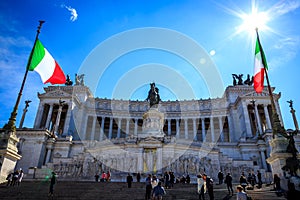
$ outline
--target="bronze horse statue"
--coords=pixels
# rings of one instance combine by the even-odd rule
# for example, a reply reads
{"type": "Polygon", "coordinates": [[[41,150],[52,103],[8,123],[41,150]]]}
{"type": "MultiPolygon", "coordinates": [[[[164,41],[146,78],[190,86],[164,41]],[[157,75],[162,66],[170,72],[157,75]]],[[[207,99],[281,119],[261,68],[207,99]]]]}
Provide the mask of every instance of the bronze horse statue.
{"type": "Polygon", "coordinates": [[[158,104],[159,102],[160,101],[161,101],[160,97],[158,93],[159,91],[157,87],[155,87],[155,83],[150,83],[150,89],[148,93],[148,96],[146,100],[147,101],[150,103],[150,107],[154,107],[153,106],[158,104]]]}

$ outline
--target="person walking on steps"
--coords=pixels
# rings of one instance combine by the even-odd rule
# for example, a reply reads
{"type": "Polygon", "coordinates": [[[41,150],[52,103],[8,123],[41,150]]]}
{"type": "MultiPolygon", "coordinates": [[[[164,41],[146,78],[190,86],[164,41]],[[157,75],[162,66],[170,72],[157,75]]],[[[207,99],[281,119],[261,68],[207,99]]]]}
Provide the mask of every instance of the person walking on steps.
{"type": "Polygon", "coordinates": [[[225,178],[225,183],[226,183],[229,195],[231,195],[229,194],[233,195],[232,180],[232,177],[230,173],[227,173],[226,177],[225,178]]]}

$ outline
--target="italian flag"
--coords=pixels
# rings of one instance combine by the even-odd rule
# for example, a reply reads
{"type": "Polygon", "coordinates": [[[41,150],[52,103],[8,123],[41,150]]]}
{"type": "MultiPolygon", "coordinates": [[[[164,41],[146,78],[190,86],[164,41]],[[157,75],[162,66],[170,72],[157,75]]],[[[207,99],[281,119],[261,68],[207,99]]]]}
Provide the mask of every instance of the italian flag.
{"type": "Polygon", "coordinates": [[[44,84],[46,83],[57,84],[63,84],[66,82],[66,78],[63,71],[62,70],[58,64],[47,50],[42,44],[39,40],[37,40],[35,45],[30,63],[28,70],[31,71],[36,71],[40,76],[44,84]]]}
{"type": "Polygon", "coordinates": [[[256,45],[255,49],[254,74],[254,78],[253,82],[254,84],[254,88],[257,93],[262,93],[264,86],[264,73],[268,68],[264,52],[260,43],[258,35],[257,36],[256,45]]]}

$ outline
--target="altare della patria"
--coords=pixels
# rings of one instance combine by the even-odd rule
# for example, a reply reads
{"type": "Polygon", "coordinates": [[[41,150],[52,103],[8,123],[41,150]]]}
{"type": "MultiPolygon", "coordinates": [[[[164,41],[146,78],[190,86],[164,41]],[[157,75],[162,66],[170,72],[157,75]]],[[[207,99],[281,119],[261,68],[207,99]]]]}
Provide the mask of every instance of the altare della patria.
{"type": "MultiPolygon", "coordinates": [[[[263,175],[263,182],[271,182],[274,172],[284,176],[293,172],[297,174],[299,168],[289,172],[289,168],[283,169],[282,167],[293,152],[288,152],[286,148],[292,144],[295,151],[293,155],[299,158],[298,150],[300,142],[299,135],[295,134],[292,143],[285,137],[273,135],[272,108],[269,95],[266,89],[260,95],[253,90],[251,79],[242,80],[242,76],[233,74],[233,85],[226,88],[222,97],[214,98],[193,100],[173,101],[161,99],[158,86],[152,83],[144,101],[110,99],[94,97],[89,88],[84,83],[84,75],[77,75],[74,83],[68,77],[65,86],[51,86],[44,88],[44,93],[38,93],[39,103],[33,128],[18,128],[15,135],[11,134],[4,140],[6,132],[2,132],[1,176],[3,181],[12,170],[22,168],[28,179],[45,177],[55,170],[60,179],[81,181],[86,180],[93,180],[95,174],[110,171],[113,181],[125,181],[127,173],[141,173],[145,178],[148,173],[161,175],[166,171],[173,171],[177,178],[189,174],[194,182],[197,174],[205,173],[216,179],[219,171],[230,172],[237,181],[241,173],[255,172],[259,170],[263,175]]],[[[274,93],[274,100],[279,119],[282,125],[282,118],[278,101],[281,95],[274,93]]],[[[290,102],[291,112],[293,111],[292,102],[290,102]]]]}

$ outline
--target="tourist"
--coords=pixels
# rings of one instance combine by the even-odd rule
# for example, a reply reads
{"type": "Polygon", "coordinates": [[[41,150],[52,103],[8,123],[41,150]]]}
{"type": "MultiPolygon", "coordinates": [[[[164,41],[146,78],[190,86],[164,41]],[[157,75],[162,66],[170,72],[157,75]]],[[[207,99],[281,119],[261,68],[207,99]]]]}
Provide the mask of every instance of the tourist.
{"type": "Polygon", "coordinates": [[[169,172],[166,171],[164,174],[164,182],[165,186],[167,189],[170,188],[170,176],[169,172]]]}
{"type": "Polygon", "coordinates": [[[127,181],[128,188],[132,188],[131,187],[133,181],[133,178],[129,172],[126,179],[127,181]]]}
{"type": "Polygon", "coordinates": [[[220,170],[218,173],[219,184],[222,184],[223,183],[224,175],[222,171],[220,170]]]}
{"type": "Polygon", "coordinates": [[[94,177],[95,177],[95,182],[98,182],[99,180],[99,174],[97,172],[94,177]]]}
{"type": "Polygon", "coordinates": [[[180,179],[180,183],[186,183],[186,179],[184,175],[182,175],[182,177],[180,179]]]}
{"type": "Polygon", "coordinates": [[[170,174],[170,188],[173,188],[174,187],[175,177],[174,173],[172,171],[168,174],[170,174]]]}
{"type": "Polygon", "coordinates": [[[243,188],[244,191],[246,191],[246,186],[248,185],[246,177],[245,178],[244,173],[242,173],[240,177],[240,181],[239,179],[240,184],[243,188]]]}
{"type": "Polygon", "coordinates": [[[247,182],[251,184],[252,186],[253,181],[253,177],[251,173],[248,173],[247,182]]]}
{"type": "Polygon", "coordinates": [[[197,189],[199,196],[199,200],[203,199],[203,200],[205,199],[204,195],[206,192],[206,183],[203,178],[201,174],[200,174],[198,175],[197,176],[197,187],[198,185],[197,189]]]}
{"type": "Polygon", "coordinates": [[[243,189],[243,187],[241,186],[237,186],[237,200],[247,200],[248,199],[247,195],[243,189]]]}
{"type": "Polygon", "coordinates": [[[258,184],[258,188],[261,188],[262,186],[262,175],[260,171],[258,169],[257,171],[258,184]]]}
{"type": "Polygon", "coordinates": [[[158,182],[157,187],[156,185],[153,189],[153,193],[152,197],[153,195],[153,200],[162,200],[162,196],[166,194],[165,189],[161,186],[161,182],[158,182]]]}
{"type": "Polygon", "coordinates": [[[149,174],[145,181],[146,187],[146,189],[145,200],[149,200],[151,198],[152,184],[151,186],[152,181],[152,177],[151,174],[149,174]]]}
{"type": "Polygon", "coordinates": [[[252,178],[251,179],[251,184],[253,188],[254,186],[255,185],[257,181],[256,180],[256,176],[254,172],[251,173],[252,178]]]}
{"type": "Polygon", "coordinates": [[[110,171],[107,171],[106,177],[106,181],[109,182],[111,178],[111,174],[110,171]]]}
{"type": "Polygon", "coordinates": [[[299,195],[300,193],[296,191],[298,190],[295,189],[295,184],[293,183],[289,180],[288,181],[288,187],[287,196],[287,200],[294,200],[299,199],[299,195]]]}
{"type": "Polygon", "coordinates": [[[274,187],[276,187],[274,189],[278,192],[282,191],[281,190],[280,179],[278,175],[279,174],[274,174],[274,181],[273,179],[274,183],[274,187]]]}
{"type": "Polygon", "coordinates": [[[100,182],[104,182],[106,179],[106,174],[103,170],[101,177],[100,182]]]}
{"type": "Polygon", "coordinates": [[[17,170],[13,173],[11,185],[14,186],[16,184],[17,184],[18,179],[19,175],[19,171],[17,170]]]}
{"type": "Polygon", "coordinates": [[[151,184],[152,186],[152,190],[156,185],[157,187],[157,185],[159,181],[159,179],[155,176],[157,175],[153,175],[151,184]]]}
{"type": "Polygon", "coordinates": [[[208,176],[205,174],[203,174],[204,179],[206,183],[206,187],[208,192],[208,194],[210,198],[210,200],[214,200],[213,184],[213,179],[208,176]]]}
{"type": "Polygon", "coordinates": [[[48,196],[54,197],[53,196],[54,190],[54,186],[56,183],[56,176],[55,172],[52,172],[52,176],[50,180],[50,185],[49,192],[48,196]]]}
{"type": "Polygon", "coordinates": [[[190,182],[190,178],[189,174],[187,174],[186,179],[186,183],[189,184],[190,182]]]}
{"type": "Polygon", "coordinates": [[[139,171],[137,174],[137,175],[136,179],[137,177],[137,182],[140,182],[141,178],[141,175],[139,171]]]}
{"type": "Polygon", "coordinates": [[[24,174],[23,170],[21,168],[20,170],[17,181],[17,185],[19,186],[21,184],[24,174]]]}
{"type": "Polygon", "coordinates": [[[6,178],[7,182],[6,186],[10,186],[12,183],[12,181],[13,173],[9,173],[6,178]]]}
{"type": "Polygon", "coordinates": [[[232,196],[233,194],[232,181],[232,177],[230,173],[227,173],[227,174],[225,178],[225,183],[226,183],[229,194],[230,196],[230,191],[232,196]]]}

